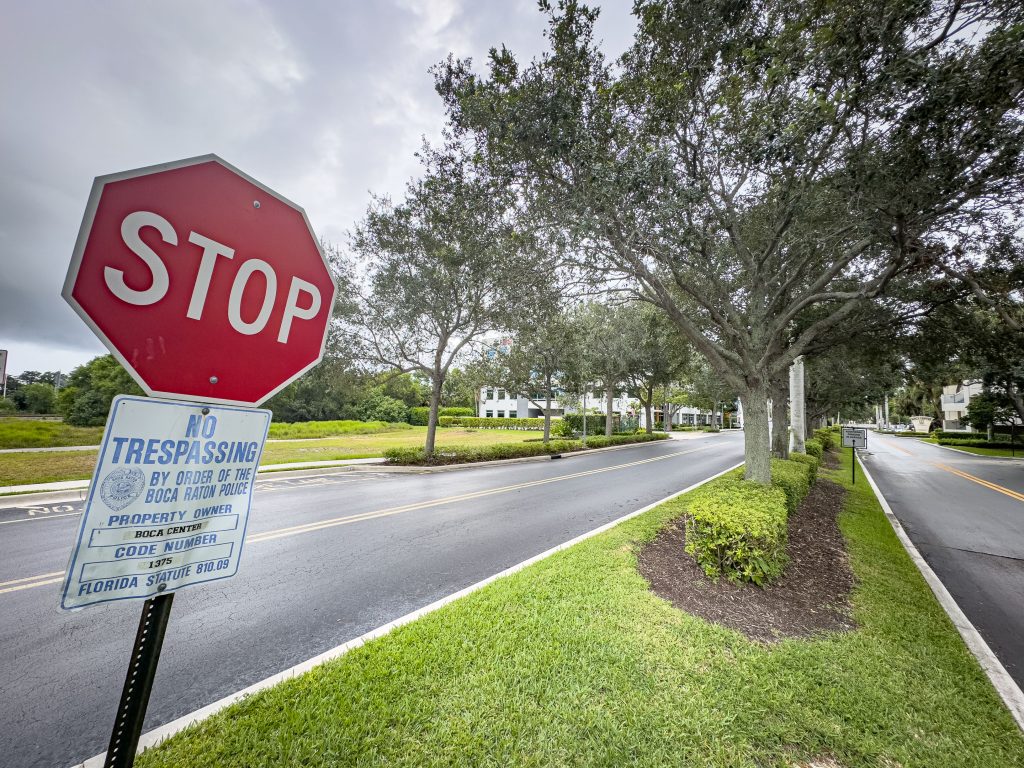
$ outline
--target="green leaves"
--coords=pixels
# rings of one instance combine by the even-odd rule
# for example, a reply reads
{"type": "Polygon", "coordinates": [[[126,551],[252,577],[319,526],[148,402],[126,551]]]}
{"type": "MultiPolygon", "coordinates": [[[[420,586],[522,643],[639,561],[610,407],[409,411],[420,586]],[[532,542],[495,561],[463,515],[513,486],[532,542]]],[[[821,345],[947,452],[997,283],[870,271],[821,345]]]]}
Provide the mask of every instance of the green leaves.
{"type": "Polygon", "coordinates": [[[686,522],[686,551],[693,556],[711,579],[723,575],[732,580],[750,582],[762,586],[781,574],[786,561],[785,553],[787,516],[786,494],[782,489],[741,480],[721,478],[699,489],[688,499],[686,522]]]}

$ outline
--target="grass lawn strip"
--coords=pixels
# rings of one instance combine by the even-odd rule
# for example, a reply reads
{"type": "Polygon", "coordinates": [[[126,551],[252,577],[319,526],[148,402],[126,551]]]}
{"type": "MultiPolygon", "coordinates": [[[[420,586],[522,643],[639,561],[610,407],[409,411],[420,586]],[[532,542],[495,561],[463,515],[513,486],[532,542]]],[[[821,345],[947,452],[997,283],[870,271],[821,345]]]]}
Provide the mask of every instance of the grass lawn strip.
{"type": "MultiPolygon", "coordinates": [[[[421,447],[425,439],[426,427],[412,427],[391,432],[363,434],[349,434],[341,437],[281,443],[268,443],[263,451],[262,464],[274,464],[380,457],[388,447],[421,447]]],[[[0,454],[0,486],[50,482],[91,478],[98,454],[97,450],[85,451],[0,454]]],[[[542,433],[526,431],[478,430],[452,428],[437,431],[437,446],[484,446],[502,443],[518,443],[542,437],[542,433]]]]}
{"type": "Polygon", "coordinates": [[[985,456],[1024,459],[1024,447],[1017,446],[1012,454],[1009,447],[1005,448],[974,447],[964,446],[952,446],[940,445],[938,447],[985,456]]]}
{"type": "Polygon", "coordinates": [[[60,421],[22,418],[0,418],[0,449],[13,448],[37,448],[75,446],[79,445],[92,446],[97,445],[102,441],[103,427],[73,427],[60,421]]]}
{"type": "MultiPolygon", "coordinates": [[[[841,766],[1024,766],[1024,738],[898,541],[873,494],[862,479],[850,492],[840,520],[858,585],[851,598],[858,631],[810,640],[788,640],[768,646],[681,612],[651,593],[636,569],[636,551],[682,511],[683,498],[669,502],[489,586],[304,675],[240,702],[140,756],[139,767],[171,766],[503,765],[786,766],[828,754],[841,766]]],[[[843,455],[839,469],[819,474],[848,487],[849,456],[843,455]]]]}

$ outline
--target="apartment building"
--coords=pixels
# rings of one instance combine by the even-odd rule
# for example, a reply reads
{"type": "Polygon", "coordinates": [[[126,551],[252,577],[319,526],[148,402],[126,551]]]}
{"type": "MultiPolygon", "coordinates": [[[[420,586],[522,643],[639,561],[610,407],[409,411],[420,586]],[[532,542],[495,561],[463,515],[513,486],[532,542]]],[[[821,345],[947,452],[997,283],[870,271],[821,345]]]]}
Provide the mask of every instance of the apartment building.
{"type": "MultiPolygon", "coordinates": [[[[498,387],[483,387],[481,390],[478,415],[482,417],[495,418],[536,418],[544,416],[543,410],[528,398],[520,396],[498,387]]],[[[682,407],[673,414],[673,424],[678,426],[695,425],[710,425],[712,417],[710,412],[688,407],[682,407]]],[[[635,416],[639,418],[641,427],[645,427],[645,415],[635,398],[628,397],[625,393],[618,393],[613,401],[612,412],[621,416],[635,416]]],[[[588,392],[586,396],[586,407],[590,413],[605,414],[606,400],[604,392],[588,392]]],[[[556,397],[552,402],[551,416],[560,418],[565,412],[572,413],[579,409],[563,405],[556,397]]],[[[659,408],[654,408],[654,422],[662,421],[662,410],[659,408]]],[[[537,401],[543,403],[543,399],[538,396],[537,401]]]]}
{"type": "Polygon", "coordinates": [[[982,393],[984,387],[980,381],[973,381],[944,386],[940,399],[940,404],[942,412],[942,429],[947,430],[967,430],[971,429],[963,421],[971,398],[982,393]]]}

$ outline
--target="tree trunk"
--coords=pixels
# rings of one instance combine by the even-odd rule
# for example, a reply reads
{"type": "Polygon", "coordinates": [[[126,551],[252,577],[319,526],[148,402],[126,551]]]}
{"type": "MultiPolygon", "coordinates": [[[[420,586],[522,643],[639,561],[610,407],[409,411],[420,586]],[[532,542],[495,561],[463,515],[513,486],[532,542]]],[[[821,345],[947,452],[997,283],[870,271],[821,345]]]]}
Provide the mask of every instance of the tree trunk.
{"type": "Polygon", "coordinates": [[[605,432],[605,436],[611,436],[613,432],[613,417],[614,395],[614,390],[610,385],[606,390],[606,409],[605,432]]]}
{"type": "Polygon", "coordinates": [[[793,435],[793,451],[801,453],[805,452],[806,426],[805,383],[804,362],[802,356],[795,359],[790,368],[789,385],[791,420],[793,435]]]}
{"type": "Polygon", "coordinates": [[[771,482],[769,422],[768,421],[767,388],[763,386],[749,387],[742,397],[745,430],[744,435],[745,479],[756,482],[767,484],[771,482]]]}
{"type": "Polygon", "coordinates": [[[426,440],[424,451],[426,456],[432,456],[434,452],[436,431],[438,418],[438,413],[443,383],[443,375],[435,371],[433,378],[430,401],[426,440]]]}
{"type": "Polygon", "coordinates": [[[546,396],[544,412],[544,427],[543,444],[548,444],[550,437],[550,419],[552,392],[552,387],[550,377],[546,381],[546,396]]]}
{"type": "Polygon", "coordinates": [[[670,407],[670,403],[666,402],[664,405],[663,416],[663,427],[666,432],[673,432],[673,414],[670,407]]]}
{"type": "Polygon", "coordinates": [[[647,398],[643,405],[645,410],[646,434],[653,434],[653,386],[647,388],[647,398]]]}
{"type": "Polygon", "coordinates": [[[771,453],[775,458],[788,459],[789,455],[789,432],[787,422],[787,404],[784,386],[774,388],[772,400],[771,449],[771,453]]]}

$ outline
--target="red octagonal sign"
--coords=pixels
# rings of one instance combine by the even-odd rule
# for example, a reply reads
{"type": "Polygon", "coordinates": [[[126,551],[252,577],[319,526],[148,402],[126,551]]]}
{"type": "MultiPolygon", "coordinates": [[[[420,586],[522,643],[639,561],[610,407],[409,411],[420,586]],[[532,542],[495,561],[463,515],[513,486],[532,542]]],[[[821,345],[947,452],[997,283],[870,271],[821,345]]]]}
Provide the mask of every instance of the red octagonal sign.
{"type": "Polygon", "coordinates": [[[302,209],[212,154],[201,157],[100,177],[95,180],[62,294],[150,395],[224,403],[259,404],[315,365],[322,357],[336,290],[335,282],[302,209]]]}

